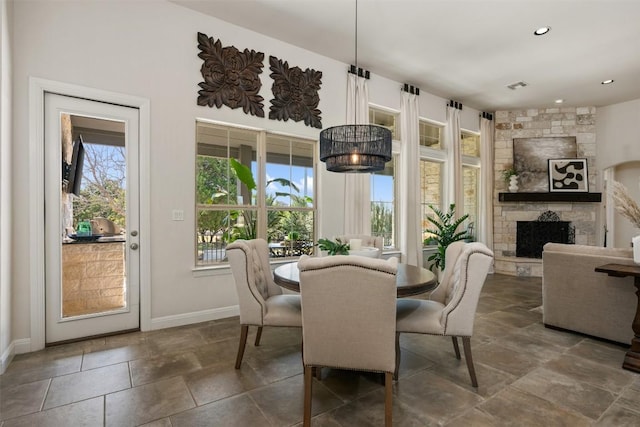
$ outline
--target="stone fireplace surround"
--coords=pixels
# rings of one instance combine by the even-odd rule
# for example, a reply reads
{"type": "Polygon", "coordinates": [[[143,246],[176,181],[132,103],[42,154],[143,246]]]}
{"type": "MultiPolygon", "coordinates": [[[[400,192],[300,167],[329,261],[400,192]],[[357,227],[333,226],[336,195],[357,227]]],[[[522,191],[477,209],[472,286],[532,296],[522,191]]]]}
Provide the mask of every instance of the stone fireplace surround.
{"type": "Polygon", "coordinates": [[[597,172],[595,167],[596,137],[595,125],[596,115],[596,107],[534,109],[510,111],[497,111],[495,115],[494,154],[494,238],[495,272],[509,275],[542,277],[542,259],[516,257],[516,234],[518,221],[534,221],[545,211],[557,212],[561,221],[569,221],[575,228],[575,244],[598,245],[596,225],[601,204],[596,202],[533,202],[529,201],[507,202],[499,201],[498,193],[508,191],[507,184],[503,181],[501,172],[509,165],[513,165],[513,138],[576,136],[577,150],[577,158],[587,158],[589,175],[589,192],[596,192],[597,172]]]}

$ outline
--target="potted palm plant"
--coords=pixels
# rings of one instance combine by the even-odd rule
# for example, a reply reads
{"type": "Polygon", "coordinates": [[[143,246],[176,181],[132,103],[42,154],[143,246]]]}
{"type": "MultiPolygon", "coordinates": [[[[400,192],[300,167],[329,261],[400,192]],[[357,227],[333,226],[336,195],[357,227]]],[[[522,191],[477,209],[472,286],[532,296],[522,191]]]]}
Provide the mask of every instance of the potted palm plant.
{"type": "Polygon", "coordinates": [[[437,244],[437,250],[427,259],[433,263],[429,267],[431,271],[444,270],[445,264],[445,255],[447,247],[453,242],[473,238],[469,234],[467,230],[461,231],[457,231],[458,227],[468,218],[468,213],[456,219],[455,218],[455,204],[450,204],[448,212],[444,212],[438,208],[431,205],[428,207],[434,212],[435,217],[428,216],[427,219],[433,226],[425,231],[431,234],[430,240],[437,244]]]}
{"type": "Polygon", "coordinates": [[[329,239],[322,238],[318,240],[318,246],[321,251],[326,251],[328,255],[349,255],[349,243],[345,242],[342,242],[340,238],[337,238],[333,241],[329,239]]]}

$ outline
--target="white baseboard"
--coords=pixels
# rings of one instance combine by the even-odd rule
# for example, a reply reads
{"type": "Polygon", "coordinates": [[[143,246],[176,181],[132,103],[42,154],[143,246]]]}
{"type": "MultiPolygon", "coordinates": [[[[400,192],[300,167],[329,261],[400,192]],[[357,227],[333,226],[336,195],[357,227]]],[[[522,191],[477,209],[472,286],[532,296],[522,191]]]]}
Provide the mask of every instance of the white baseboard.
{"type": "Polygon", "coordinates": [[[151,329],[154,330],[180,326],[231,317],[239,315],[239,305],[221,308],[205,310],[194,312],[155,318],[151,319],[151,329]]]}
{"type": "Polygon", "coordinates": [[[26,353],[31,351],[31,346],[29,337],[23,339],[15,340],[11,342],[7,349],[3,353],[0,357],[0,375],[3,374],[15,355],[18,354],[26,353]]]}
{"type": "MultiPolygon", "coordinates": [[[[239,305],[221,308],[205,310],[194,312],[155,318],[151,320],[152,330],[162,329],[167,328],[197,323],[226,318],[239,315],[239,305]]],[[[8,347],[0,357],[0,374],[4,373],[9,364],[15,355],[31,352],[31,341],[29,337],[12,341],[8,347]]]]}
{"type": "Polygon", "coordinates": [[[3,353],[0,358],[0,375],[4,373],[9,364],[13,358],[15,354],[15,346],[14,342],[11,342],[7,349],[3,353]]]}

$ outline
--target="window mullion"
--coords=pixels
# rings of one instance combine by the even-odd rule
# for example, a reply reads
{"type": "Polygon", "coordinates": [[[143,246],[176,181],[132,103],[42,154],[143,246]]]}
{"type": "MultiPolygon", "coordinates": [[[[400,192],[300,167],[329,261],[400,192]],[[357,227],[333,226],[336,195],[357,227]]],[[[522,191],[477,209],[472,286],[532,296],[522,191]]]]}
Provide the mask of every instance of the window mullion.
{"type": "Polygon", "coordinates": [[[267,220],[266,197],[266,153],[267,149],[266,145],[267,137],[265,130],[258,133],[258,148],[256,154],[257,171],[258,179],[256,184],[257,186],[257,197],[256,204],[258,208],[257,229],[257,237],[267,239],[267,220]]]}

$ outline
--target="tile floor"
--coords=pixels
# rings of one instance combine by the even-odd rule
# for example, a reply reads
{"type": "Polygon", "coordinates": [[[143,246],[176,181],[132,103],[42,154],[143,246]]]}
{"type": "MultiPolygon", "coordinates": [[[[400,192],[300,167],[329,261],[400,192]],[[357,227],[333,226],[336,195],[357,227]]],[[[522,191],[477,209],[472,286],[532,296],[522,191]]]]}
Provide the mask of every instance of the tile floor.
{"type": "MultiPolygon", "coordinates": [[[[163,330],[115,336],[50,348],[39,352],[16,356],[0,380],[0,427],[41,426],[296,426],[302,424],[302,382],[299,329],[265,328],[260,347],[248,345],[241,371],[233,368],[240,326],[235,318],[163,330]]],[[[394,426],[640,426],[640,375],[621,369],[625,349],[574,334],[545,329],[541,323],[541,279],[490,275],[482,293],[472,345],[480,388],[472,389],[464,360],[456,361],[450,338],[402,335],[402,361],[399,380],[394,386],[394,426]]],[[[314,383],[313,426],[379,426],[383,424],[383,387],[380,375],[351,373],[324,369],[322,381],[314,383]]]]}

